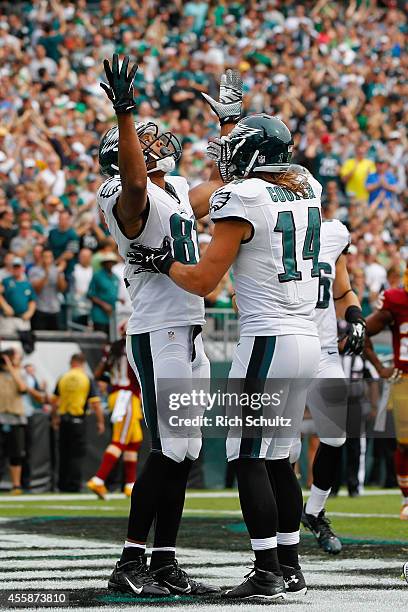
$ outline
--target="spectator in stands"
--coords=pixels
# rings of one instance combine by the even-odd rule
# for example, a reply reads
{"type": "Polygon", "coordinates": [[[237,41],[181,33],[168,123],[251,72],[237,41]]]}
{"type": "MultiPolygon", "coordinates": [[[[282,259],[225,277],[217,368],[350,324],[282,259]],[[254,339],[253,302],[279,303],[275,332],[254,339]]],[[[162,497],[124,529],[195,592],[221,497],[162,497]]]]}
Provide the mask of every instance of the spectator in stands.
{"type": "Polygon", "coordinates": [[[13,275],[13,262],[15,258],[15,256],[11,251],[7,252],[6,252],[3,259],[2,266],[0,269],[0,282],[1,282],[6,278],[13,275]]]}
{"type": "MultiPolygon", "coordinates": [[[[87,295],[90,283],[93,275],[92,262],[92,251],[87,248],[82,248],[79,253],[78,262],[74,267],[72,279],[73,291],[73,296],[76,308],[79,309],[82,302],[87,301],[87,295]]],[[[87,315],[85,315],[85,321],[81,321],[85,325],[87,325],[87,315]]],[[[88,312],[88,308],[86,308],[86,312],[88,312]]]]}
{"type": "Polygon", "coordinates": [[[92,265],[94,272],[96,272],[101,269],[101,261],[105,255],[111,255],[112,253],[116,253],[117,248],[115,242],[112,237],[108,236],[100,243],[100,249],[96,252],[94,254],[92,258],[92,265]]]}
{"type": "Polygon", "coordinates": [[[25,454],[25,428],[27,421],[24,411],[23,395],[26,391],[27,387],[20,370],[20,364],[21,358],[19,353],[12,349],[0,352],[0,386],[2,398],[0,405],[0,444],[9,462],[10,477],[12,484],[12,495],[22,494],[21,480],[23,459],[25,454]]]}
{"type": "Polygon", "coordinates": [[[357,200],[361,200],[363,202],[367,202],[368,198],[368,192],[366,186],[366,182],[368,175],[375,172],[376,168],[374,162],[370,159],[366,157],[367,148],[366,144],[359,144],[356,148],[355,156],[346,160],[342,166],[340,171],[340,175],[345,184],[345,189],[347,194],[351,194],[355,196],[357,200]]]}
{"type": "Polygon", "coordinates": [[[48,247],[51,249],[57,265],[62,262],[66,263],[65,275],[69,279],[73,270],[76,260],[77,254],[79,250],[79,239],[77,234],[72,227],[72,212],[68,209],[64,209],[59,214],[59,222],[57,228],[51,230],[48,239],[48,247]]]}
{"type": "Polygon", "coordinates": [[[60,294],[67,290],[67,283],[64,273],[66,262],[62,259],[57,267],[54,262],[54,258],[51,249],[45,248],[42,254],[42,261],[41,265],[31,267],[29,272],[28,277],[37,295],[37,307],[32,322],[32,329],[37,330],[58,330],[60,327],[59,318],[61,307],[60,294]]]}
{"type": "Polygon", "coordinates": [[[59,469],[58,488],[64,492],[80,492],[82,482],[82,465],[86,450],[86,434],[85,419],[86,409],[88,405],[95,413],[97,420],[97,429],[99,434],[104,433],[104,417],[99,397],[93,380],[86,372],[86,358],[81,352],[71,357],[69,371],[60,378],[57,382],[52,400],[52,425],[55,430],[59,430],[59,469]]]}
{"type": "Polygon", "coordinates": [[[316,138],[308,147],[305,152],[306,159],[310,159],[313,166],[311,169],[312,173],[323,186],[323,194],[325,194],[325,189],[328,183],[333,181],[340,187],[340,174],[341,160],[339,155],[333,152],[333,142],[331,134],[326,133],[321,136],[320,141],[316,138]]]}
{"type": "Polygon", "coordinates": [[[13,334],[19,331],[28,331],[31,327],[31,320],[34,314],[36,307],[36,296],[31,284],[26,278],[24,270],[24,263],[22,259],[18,257],[14,257],[12,264],[12,275],[3,279],[0,289],[0,307],[2,311],[0,318],[0,328],[2,333],[7,334],[13,334]]]}
{"type": "Polygon", "coordinates": [[[52,156],[48,161],[48,166],[38,174],[39,181],[43,181],[52,195],[58,198],[64,194],[66,185],[66,179],[64,170],[61,167],[61,162],[58,156],[52,156]]]}
{"type": "Polygon", "coordinates": [[[92,302],[91,318],[95,330],[104,332],[109,335],[111,317],[115,314],[115,309],[119,291],[119,278],[113,273],[112,269],[117,262],[117,256],[113,253],[105,253],[100,261],[101,269],[93,274],[87,296],[92,302]]]}
{"type": "Polygon", "coordinates": [[[39,234],[32,229],[32,223],[28,220],[21,220],[18,232],[12,239],[10,243],[10,250],[17,256],[22,258],[27,263],[31,263],[33,259],[33,251],[35,244],[37,244],[39,240],[39,234]]]}
{"type": "Polygon", "coordinates": [[[0,235],[3,239],[3,244],[4,248],[9,249],[12,238],[17,234],[17,229],[14,222],[14,217],[13,210],[8,207],[0,212],[0,235]]]}
{"type": "Polygon", "coordinates": [[[377,159],[376,166],[376,171],[368,175],[366,182],[366,187],[369,194],[369,204],[371,205],[377,198],[379,201],[378,208],[391,207],[395,209],[397,208],[397,195],[399,192],[398,180],[391,170],[388,161],[384,156],[377,159]]]}
{"type": "Polygon", "coordinates": [[[86,212],[80,215],[76,229],[78,235],[80,239],[80,248],[88,248],[93,252],[97,252],[98,248],[105,238],[105,234],[99,226],[92,212],[86,212]]]}

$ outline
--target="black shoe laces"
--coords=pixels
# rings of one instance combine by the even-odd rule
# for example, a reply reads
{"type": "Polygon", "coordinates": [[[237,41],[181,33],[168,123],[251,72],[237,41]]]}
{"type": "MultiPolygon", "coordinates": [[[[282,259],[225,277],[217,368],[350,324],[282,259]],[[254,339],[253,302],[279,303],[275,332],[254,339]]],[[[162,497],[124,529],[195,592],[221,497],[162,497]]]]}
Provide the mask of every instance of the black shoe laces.
{"type": "Polygon", "coordinates": [[[316,520],[317,527],[319,531],[321,536],[328,537],[335,537],[335,535],[330,526],[331,525],[331,521],[325,516],[324,509],[318,516],[316,520]]]}
{"type": "Polygon", "coordinates": [[[154,582],[154,578],[150,575],[149,569],[145,561],[139,562],[131,561],[118,568],[126,571],[124,566],[129,565],[129,571],[134,572],[137,577],[142,579],[144,584],[149,584],[154,582]]]}

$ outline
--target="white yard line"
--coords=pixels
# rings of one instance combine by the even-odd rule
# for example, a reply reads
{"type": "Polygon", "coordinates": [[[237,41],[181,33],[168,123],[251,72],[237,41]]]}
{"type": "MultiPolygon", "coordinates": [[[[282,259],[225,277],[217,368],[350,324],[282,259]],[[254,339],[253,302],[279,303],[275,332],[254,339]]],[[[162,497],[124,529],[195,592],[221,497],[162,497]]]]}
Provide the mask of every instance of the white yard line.
{"type": "MultiPolygon", "coordinates": [[[[19,501],[24,499],[24,503],[43,501],[65,501],[69,502],[74,501],[96,500],[96,495],[87,493],[81,494],[57,494],[29,494],[18,498],[19,501]]],[[[201,491],[187,492],[186,497],[188,499],[202,498],[207,499],[238,498],[238,494],[236,490],[230,491],[201,491]]],[[[367,490],[362,495],[363,497],[374,496],[383,496],[396,495],[400,493],[399,489],[375,489],[367,490]]],[[[17,502],[16,496],[7,495],[0,494],[0,503],[12,501],[17,502]]],[[[124,495],[119,493],[113,493],[108,495],[108,500],[120,500],[125,501],[124,495]]],[[[339,497],[348,497],[348,492],[343,490],[339,492],[339,497]]],[[[309,496],[310,491],[304,491],[303,494],[305,497],[309,496]]]]}

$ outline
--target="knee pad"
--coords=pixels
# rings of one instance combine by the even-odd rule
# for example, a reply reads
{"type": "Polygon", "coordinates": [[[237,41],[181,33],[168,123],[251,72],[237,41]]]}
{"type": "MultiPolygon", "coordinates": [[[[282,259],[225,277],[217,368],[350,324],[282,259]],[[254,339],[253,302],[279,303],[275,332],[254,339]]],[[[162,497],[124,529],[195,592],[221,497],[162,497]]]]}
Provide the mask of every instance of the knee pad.
{"type": "Polygon", "coordinates": [[[320,441],[325,444],[332,447],[336,447],[337,448],[343,446],[346,441],[346,437],[344,436],[345,437],[331,438],[320,438],[320,441]]]}
{"type": "Polygon", "coordinates": [[[202,444],[202,438],[200,437],[196,437],[198,438],[193,438],[189,439],[188,444],[188,449],[186,455],[187,458],[192,460],[196,460],[199,456],[201,450],[202,444]]]}
{"type": "Polygon", "coordinates": [[[124,444],[117,442],[111,442],[108,447],[107,446],[106,452],[116,457],[120,457],[124,448],[124,444]]]}
{"type": "Polygon", "coordinates": [[[186,457],[188,452],[189,438],[165,438],[161,440],[161,453],[166,457],[178,463],[182,462],[186,457]]]}
{"type": "Polygon", "coordinates": [[[132,451],[126,450],[123,454],[123,461],[126,462],[136,462],[138,457],[138,453],[136,451],[132,451]]]}
{"type": "Polygon", "coordinates": [[[266,459],[271,460],[276,460],[285,459],[289,458],[290,454],[291,447],[293,443],[293,439],[283,439],[278,438],[272,440],[267,452],[266,459]]]}
{"type": "Polygon", "coordinates": [[[302,443],[300,438],[295,439],[292,444],[290,449],[289,460],[291,464],[293,464],[297,462],[299,458],[301,453],[302,443]]]}

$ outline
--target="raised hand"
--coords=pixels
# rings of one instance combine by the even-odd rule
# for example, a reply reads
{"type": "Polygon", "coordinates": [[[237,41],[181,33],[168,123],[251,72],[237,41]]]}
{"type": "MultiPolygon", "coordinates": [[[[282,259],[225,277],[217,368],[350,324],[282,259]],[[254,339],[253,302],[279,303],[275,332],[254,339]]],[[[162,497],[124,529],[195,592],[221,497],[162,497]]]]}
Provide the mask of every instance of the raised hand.
{"type": "Polygon", "coordinates": [[[136,107],[133,95],[134,95],[133,84],[135,75],[138,69],[138,65],[134,64],[128,75],[129,56],[125,56],[119,71],[119,61],[118,54],[113,54],[112,67],[107,59],[104,60],[104,69],[109,86],[104,83],[99,83],[107,95],[112,102],[116,114],[131,113],[136,107]]]}
{"type": "Polygon", "coordinates": [[[221,77],[219,98],[218,102],[207,94],[201,93],[207,102],[218,117],[221,125],[228,123],[237,123],[241,117],[243,92],[243,84],[240,72],[229,69],[221,77]]]}

